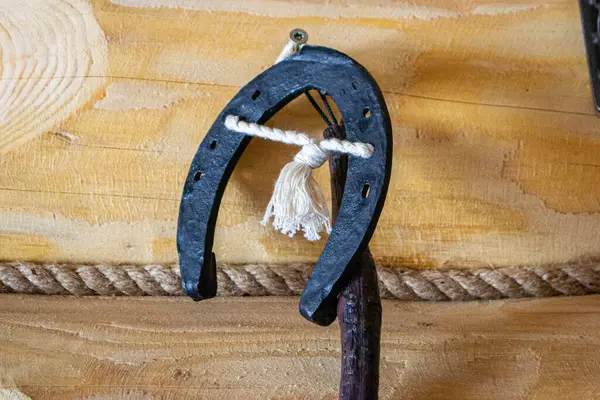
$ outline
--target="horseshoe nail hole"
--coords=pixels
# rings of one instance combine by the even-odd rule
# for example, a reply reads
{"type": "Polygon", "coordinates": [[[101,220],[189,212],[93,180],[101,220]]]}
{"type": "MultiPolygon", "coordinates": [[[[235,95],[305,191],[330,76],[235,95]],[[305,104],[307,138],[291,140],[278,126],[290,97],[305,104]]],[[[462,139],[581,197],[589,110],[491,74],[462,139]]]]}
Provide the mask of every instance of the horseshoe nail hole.
{"type": "Polygon", "coordinates": [[[197,182],[202,179],[205,175],[203,172],[199,171],[197,171],[194,175],[193,179],[194,179],[195,182],[197,182]]]}
{"type": "Polygon", "coordinates": [[[261,94],[260,90],[256,90],[252,95],[252,97],[251,95],[252,100],[256,100],[260,95],[261,94]]]}
{"type": "Polygon", "coordinates": [[[369,117],[370,119],[371,113],[369,108],[368,108],[364,108],[362,112],[363,117],[368,119],[369,117]]]}
{"type": "Polygon", "coordinates": [[[209,148],[210,150],[214,150],[215,149],[217,145],[217,141],[215,140],[214,140],[210,143],[209,148]]]}
{"type": "Polygon", "coordinates": [[[364,184],[362,189],[361,194],[362,198],[364,199],[368,198],[370,191],[370,185],[368,184],[364,184]]]}

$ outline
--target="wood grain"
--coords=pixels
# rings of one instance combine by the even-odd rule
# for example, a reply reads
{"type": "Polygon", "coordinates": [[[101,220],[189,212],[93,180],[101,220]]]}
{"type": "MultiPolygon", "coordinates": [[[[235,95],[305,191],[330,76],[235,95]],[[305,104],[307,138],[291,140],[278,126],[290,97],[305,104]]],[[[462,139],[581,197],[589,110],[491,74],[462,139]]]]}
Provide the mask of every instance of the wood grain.
{"type": "MultiPolygon", "coordinates": [[[[106,39],[107,65],[101,74],[103,89],[92,95],[91,100],[45,134],[0,157],[0,259],[49,260],[76,262],[171,262],[176,260],[175,235],[180,190],[195,150],[218,113],[243,84],[273,63],[291,28],[302,27],[310,33],[310,43],[335,47],[363,63],[379,82],[389,106],[394,130],[394,166],[388,201],[370,250],[378,263],[416,267],[459,266],[500,266],[561,261],[600,253],[600,126],[592,104],[577,4],[568,0],[544,1],[442,0],[399,3],[389,0],[279,1],[95,0],[86,4],[85,18],[96,23],[106,39]]],[[[219,216],[215,250],[219,261],[241,263],[315,261],[324,245],[288,238],[258,224],[279,170],[297,150],[255,139],[240,162],[227,189],[219,216]]],[[[273,125],[320,133],[323,126],[307,102],[293,102],[272,121],[273,125]]],[[[328,181],[326,168],[315,174],[327,193],[328,181]]],[[[33,73],[19,80],[22,84],[41,77],[33,73]]],[[[7,52],[2,63],[17,62],[7,52]]],[[[99,78],[84,73],[85,83],[99,78]]],[[[0,90],[11,81],[0,80],[0,90]]],[[[76,8],[67,16],[77,19],[76,8]]]]}
{"type": "MultiPolygon", "coordinates": [[[[338,391],[340,350],[337,325],[321,328],[306,322],[297,314],[297,298],[275,298],[218,299],[198,304],[182,298],[73,298],[49,296],[3,295],[0,307],[0,385],[5,392],[25,395],[35,399],[174,399],[191,398],[214,399],[335,399],[338,391]]],[[[597,378],[600,349],[597,332],[600,328],[600,295],[572,298],[471,303],[421,303],[384,301],[380,399],[500,399],[600,399],[600,384],[597,378]]]]}
{"type": "Polygon", "coordinates": [[[2,56],[0,67],[0,154],[5,152],[51,129],[85,104],[104,83],[107,64],[107,42],[102,30],[93,16],[90,4],[81,0],[5,0],[0,3],[0,48],[2,56]]]}

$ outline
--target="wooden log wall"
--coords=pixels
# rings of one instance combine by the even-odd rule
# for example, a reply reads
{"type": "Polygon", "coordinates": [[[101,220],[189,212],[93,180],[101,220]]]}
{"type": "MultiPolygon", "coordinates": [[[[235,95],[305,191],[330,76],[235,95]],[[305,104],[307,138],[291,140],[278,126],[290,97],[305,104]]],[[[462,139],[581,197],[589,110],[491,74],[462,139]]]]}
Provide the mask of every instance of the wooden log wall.
{"type": "MultiPolygon", "coordinates": [[[[200,141],[224,105],[246,82],[272,64],[292,28],[301,27],[309,31],[309,42],[339,49],[365,65],[379,82],[390,110],[394,132],[393,176],[386,206],[371,248],[378,263],[415,267],[500,266],[562,261],[600,252],[600,122],[593,109],[577,3],[570,0],[445,0],[401,2],[389,0],[202,1],[186,0],[6,0],[0,3],[0,44],[2,58],[0,100],[0,259],[36,261],[166,263],[176,261],[175,236],[179,198],[188,167],[200,141]]],[[[258,224],[279,171],[297,149],[255,139],[239,164],[226,191],[219,216],[215,249],[219,260],[233,263],[315,261],[325,240],[313,245],[301,237],[290,239],[258,224]]],[[[320,133],[322,124],[306,101],[297,100],[274,118],[271,125],[320,133]]],[[[316,173],[321,184],[327,188],[328,173],[325,167],[316,173]]]]}
{"type": "MultiPolygon", "coordinates": [[[[336,324],[326,328],[305,322],[297,313],[297,300],[292,298],[273,298],[217,299],[210,302],[195,303],[183,298],[113,298],[4,295],[0,307],[0,334],[2,338],[0,364],[0,398],[12,400],[115,399],[141,400],[184,399],[229,400],[280,399],[337,400],[340,365],[339,333],[336,324]]],[[[498,301],[494,303],[425,303],[384,301],[380,390],[380,400],[423,399],[448,400],[577,400],[599,399],[598,362],[600,351],[597,332],[600,328],[600,295],[521,301],[498,301]]]]}

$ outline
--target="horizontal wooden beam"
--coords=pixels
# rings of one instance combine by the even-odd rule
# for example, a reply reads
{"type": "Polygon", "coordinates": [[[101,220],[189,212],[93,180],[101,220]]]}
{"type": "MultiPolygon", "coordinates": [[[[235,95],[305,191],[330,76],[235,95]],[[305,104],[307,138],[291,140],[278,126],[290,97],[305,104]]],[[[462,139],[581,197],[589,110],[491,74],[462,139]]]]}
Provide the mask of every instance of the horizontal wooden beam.
{"type": "MultiPolygon", "coordinates": [[[[94,398],[140,398],[262,399],[266,398],[333,399],[338,391],[340,346],[337,326],[322,328],[306,322],[297,313],[297,300],[288,298],[219,299],[198,303],[182,298],[121,298],[0,295],[0,396],[23,394],[35,399],[94,398]]],[[[600,391],[598,376],[600,313],[600,295],[569,298],[469,303],[423,303],[383,301],[383,318],[380,399],[454,399],[589,399],[600,391]]]]}
{"type": "MultiPolygon", "coordinates": [[[[370,247],[377,263],[420,268],[439,267],[504,266],[559,262],[600,253],[600,146],[598,119],[594,113],[577,4],[571,0],[518,2],[417,0],[405,4],[377,0],[316,2],[311,0],[280,1],[104,0],[49,0],[40,8],[27,3],[17,11],[6,9],[12,23],[0,27],[10,33],[1,45],[3,66],[0,82],[0,110],[7,110],[0,127],[0,193],[0,259],[33,261],[167,263],[176,261],[175,232],[181,188],[193,153],[218,114],[242,85],[272,64],[292,27],[304,27],[309,33],[309,42],[339,49],[365,65],[379,82],[389,107],[394,131],[393,172],[387,204],[370,247]]],[[[255,139],[240,161],[227,188],[217,223],[215,252],[220,262],[247,263],[315,262],[324,243],[310,244],[300,237],[292,240],[259,223],[278,172],[297,150],[255,139]]],[[[270,123],[319,135],[323,124],[307,102],[295,101],[270,123]]],[[[320,169],[315,176],[328,193],[327,169],[320,169]]]]}

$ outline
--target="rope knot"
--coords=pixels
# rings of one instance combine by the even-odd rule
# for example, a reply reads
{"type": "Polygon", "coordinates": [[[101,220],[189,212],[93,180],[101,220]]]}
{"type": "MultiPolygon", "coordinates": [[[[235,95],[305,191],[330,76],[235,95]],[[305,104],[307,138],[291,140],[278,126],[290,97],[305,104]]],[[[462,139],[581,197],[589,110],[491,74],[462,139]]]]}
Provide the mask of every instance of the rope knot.
{"type": "Polygon", "coordinates": [[[300,151],[294,157],[294,161],[303,164],[310,166],[313,169],[318,168],[324,164],[327,159],[327,152],[322,149],[318,144],[313,141],[303,146],[300,151]]]}
{"type": "Polygon", "coordinates": [[[297,231],[303,231],[306,238],[311,241],[320,239],[320,232],[331,233],[331,224],[326,200],[321,188],[312,175],[312,170],[318,168],[324,164],[330,152],[339,152],[365,158],[371,157],[374,151],[373,145],[366,143],[335,139],[329,139],[318,142],[305,133],[268,127],[254,123],[249,123],[234,115],[227,115],[224,122],[227,128],[233,131],[297,146],[301,146],[301,150],[295,155],[293,161],[284,166],[275,184],[274,191],[265,213],[262,223],[267,224],[273,217],[273,226],[281,232],[292,237],[297,231]]]}
{"type": "Polygon", "coordinates": [[[267,207],[262,223],[267,224],[273,217],[273,226],[284,234],[292,236],[299,231],[303,231],[306,238],[311,241],[320,239],[320,232],[331,233],[331,224],[326,200],[319,185],[312,175],[312,170],[321,166],[326,162],[329,152],[339,152],[365,158],[371,157],[374,151],[373,145],[366,143],[335,139],[329,139],[318,142],[305,133],[268,127],[254,123],[247,122],[235,115],[227,115],[224,122],[226,127],[233,131],[297,146],[301,146],[301,150],[295,155],[294,159],[283,168],[275,184],[273,195],[267,207]]]}

